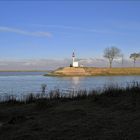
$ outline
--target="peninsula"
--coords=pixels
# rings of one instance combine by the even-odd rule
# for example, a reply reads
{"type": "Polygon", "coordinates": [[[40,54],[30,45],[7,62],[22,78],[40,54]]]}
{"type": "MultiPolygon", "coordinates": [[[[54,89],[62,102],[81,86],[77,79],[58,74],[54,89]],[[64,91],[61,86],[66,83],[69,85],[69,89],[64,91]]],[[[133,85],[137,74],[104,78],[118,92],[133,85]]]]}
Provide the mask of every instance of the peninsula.
{"type": "Polygon", "coordinates": [[[77,58],[76,60],[75,53],[73,50],[72,57],[72,62],[69,67],[65,67],[59,68],[53,71],[49,72],[43,76],[103,76],[120,75],[140,75],[140,67],[137,68],[133,67],[126,67],[118,68],[120,67],[111,68],[113,67],[108,68],[98,67],[84,67],[83,65],[79,65],[79,62],[77,58]]]}
{"type": "Polygon", "coordinates": [[[124,68],[105,68],[89,67],[66,67],[62,68],[58,68],[58,69],[53,71],[49,73],[44,75],[45,76],[101,76],[116,75],[140,75],[140,68],[128,68],[130,67],[124,68]]]}

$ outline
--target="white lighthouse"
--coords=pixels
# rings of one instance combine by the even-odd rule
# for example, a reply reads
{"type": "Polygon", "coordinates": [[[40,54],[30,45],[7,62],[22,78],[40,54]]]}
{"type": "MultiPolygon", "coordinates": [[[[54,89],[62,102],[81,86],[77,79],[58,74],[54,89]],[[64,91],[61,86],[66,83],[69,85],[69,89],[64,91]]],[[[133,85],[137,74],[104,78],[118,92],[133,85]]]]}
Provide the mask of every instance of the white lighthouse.
{"type": "Polygon", "coordinates": [[[72,67],[79,67],[79,65],[78,61],[75,61],[75,52],[73,50],[72,57],[72,67]]]}

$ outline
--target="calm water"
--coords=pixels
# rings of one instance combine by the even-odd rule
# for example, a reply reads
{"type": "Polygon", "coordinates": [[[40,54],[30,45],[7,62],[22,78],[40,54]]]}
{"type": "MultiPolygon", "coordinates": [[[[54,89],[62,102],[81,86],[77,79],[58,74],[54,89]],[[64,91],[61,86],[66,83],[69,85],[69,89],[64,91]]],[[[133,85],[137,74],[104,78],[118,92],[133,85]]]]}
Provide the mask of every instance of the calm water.
{"type": "Polygon", "coordinates": [[[117,84],[120,86],[126,86],[126,84],[132,82],[132,81],[136,81],[140,82],[140,76],[106,76],[86,77],[46,77],[42,75],[45,73],[41,72],[0,72],[0,94],[3,95],[11,94],[18,95],[25,95],[31,93],[37,93],[41,92],[41,85],[43,84],[47,84],[47,90],[52,90],[58,88],[61,90],[63,90],[68,89],[68,88],[77,90],[82,89],[95,89],[102,88],[109,85],[114,84],[114,85],[117,84]]]}

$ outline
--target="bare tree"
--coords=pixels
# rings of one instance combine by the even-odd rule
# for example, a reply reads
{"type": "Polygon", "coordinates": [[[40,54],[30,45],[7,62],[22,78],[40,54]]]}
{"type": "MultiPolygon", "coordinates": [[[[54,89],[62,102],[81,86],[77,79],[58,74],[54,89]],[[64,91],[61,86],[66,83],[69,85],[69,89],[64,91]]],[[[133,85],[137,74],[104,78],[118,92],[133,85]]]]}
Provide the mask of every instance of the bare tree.
{"type": "Polygon", "coordinates": [[[114,59],[120,56],[120,49],[117,48],[112,46],[113,47],[107,48],[104,50],[104,57],[108,59],[109,61],[109,67],[112,68],[112,63],[114,59]]]}
{"type": "Polygon", "coordinates": [[[134,67],[135,67],[136,60],[139,58],[140,58],[140,53],[132,53],[131,55],[130,53],[130,58],[133,59],[134,67]]]}

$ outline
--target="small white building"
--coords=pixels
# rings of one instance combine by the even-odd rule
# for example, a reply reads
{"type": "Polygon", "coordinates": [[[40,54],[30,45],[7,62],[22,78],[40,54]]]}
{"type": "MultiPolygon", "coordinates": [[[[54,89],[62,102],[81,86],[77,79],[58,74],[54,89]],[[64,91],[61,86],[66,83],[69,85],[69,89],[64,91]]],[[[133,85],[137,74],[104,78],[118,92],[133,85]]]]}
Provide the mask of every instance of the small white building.
{"type": "Polygon", "coordinates": [[[78,62],[73,62],[73,67],[79,67],[79,66],[78,62]]]}
{"type": "Polygon", "coordinates": [[[75,60],[75,54],[73,50],[72,59],[72,67],[79,67],[79,62],[75,60]]]}

